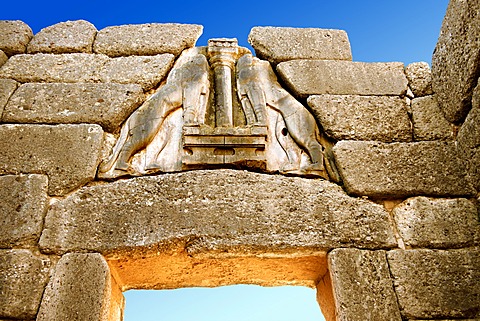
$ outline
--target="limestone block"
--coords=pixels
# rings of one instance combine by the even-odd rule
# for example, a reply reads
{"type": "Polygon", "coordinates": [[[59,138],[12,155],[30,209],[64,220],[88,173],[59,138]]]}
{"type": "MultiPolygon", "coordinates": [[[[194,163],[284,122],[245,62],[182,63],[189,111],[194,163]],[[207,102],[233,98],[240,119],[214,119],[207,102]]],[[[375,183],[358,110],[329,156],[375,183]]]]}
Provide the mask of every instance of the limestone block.
{"type": "Polygon", "coordinates": [[[449,4],[441,29],[439,38],[432,59],[432,68],[433,86],[434,92],[438,95],[440,107],[449,121],[457,123],[462,122],[465,118],[470,108],[470,103],[473,89],[480,74],[480,43],[478,39],[480,38],[480,3],[476,0],[452,0],[449,4]]]}
{"type": "Polygon", "coordinates": [[[94,253],[90,254],[69,253],[63,256],[57,264],[55,271],[46,288],[44,295],[36,321],[84,320],[87,321],[107,321],[109,313],[109,304],[111,293],[111,280],[109,268],[104,258],[99,254],[94,253]]]}
{"type": "Polygon", "coordinates": [[[408,199],[393,209],[393,212],[400,236],[404,241],[407,246],[431,248],[450,248],[466,246],[470,246],[480,241],[480,224],[478,220],[478,209],[470,200],[464,199],[431,199],[424,197],[417,197],[408,199]]]}
{"type": "Polygon", "coordinates": [[[385,251],[369,251],[354,249],[335,249],[328,255],[330,274],[332,281],[337,314],[337,320],[350,320],[348,321],[363,320],[379,321],[388,320],[402,320],[393,287],[385,251]]]}
{"type": "Polygon", "coordinates": [[[102,82],[110,82],[126,84],[129,83],[135,83],[141,85],[144,90],[148,90],[159,85],[159,84],[166,76],[173,64],[174,60],[174,56],[171,54],[160,54],[162,55],[148,56],[142,56],[120,57],[112,59],[103,67],[99,74],[99,77],[102,82]]]}
{"type": "Polygon", "coordinates": [[[272,252],[320,250],[338,247],[389,248],[396,244],[388,218],[388,214],[383,207],[372,202],[347,196],[340,187],[328,181],[269,175],[236,170],[217,170],[213,171],[196,171],[120,180],[112,183],[83,188],[53,205],[47,215],[45,228],[40,243],[45,251],[58,253],[78,249],[85,249],[106,253],[141,247],[150,248],[170,244],[179,240],[199,240],[191,243],[186,250],[190,254],[208,251],[221,251],[248,253],[268,250],[272,252]]]}
{"type": "Polygon", "coordinates": [[[93,41],[94,41],[97,30],[94,25],[87,21],[83,20],[78,20],[72,21],[61,22],[45,28],[36,34],[28,45],[27,50],[28,53],[53,53],[57,54],[68,53],[92,53],[93,41]]]}
{"type": "Polygon", "coordinates": [[[45,286],[47,285],[49,275],[49,271],[52,264],[48,259],[37,257],[27,250],[0,250],[0,298],[0,318],[15,319],[33,319],[37,313],[45,286]]]}
{"type": "Polygon", "coordinates": [[[441,319],[480,318],[480,312],[480,261],[480,250],[476,248],[444,251],[440,250],[396,250],[388,252],[387,256],[394,282],[395,288],[402,313],[405,318],[420,319],[441,319]]]}
{"type": "Polygon", "coordinates": [[[433,94],[432,85],[432,78],[430,66],[425,62],[416,62],[408,65],[405,69],[405,73],[409,83],[409,87],[410,87],[415,97],[421,97],[433,94]]]}
{"type": "Polygon", "coordinates": [[[307,101],[313,113],[316,117],[327,134],[331,137],[337,140],[371,140],[387,142],[398,141],[411,141],[412,137],[411,126],[407,111],[405,100],[394,96],[363,96],[341,95],[317,95],[315,96],[310,96],[307,101]]]}
{"type": "Polygon", "coordinates": [[[397,96],[406,93],[408,83],[404,71],[403,63],[371,63],[344,61],[297,60],[294,60],[281,63],[277,66],[277,70],[285,83],[292,90],[294,94],[300,97],[305,97],[309,95],[324,94],[349,95],[393,95],[397,96]]]}
{"type": "Polygon", "coordinates": [[[348,193],[360,196],[368,196],[376,198],[382,198],[386,197],[401,198],[418,195],[435,196],[459,196],[474,195],[474,190],[465,178],[465,169],[458,157],[454,143],[440,142],[393,143],[389,144],[376,142],[342,141],[334,146],[333,151],[338,169],[348,193]]]}
{"type": "Polygon", "coordinates": [[[467,168],[468,177],[477,190],[480,190],[480,83],[474,91],[472,102],[472,108],[464,123],[460,129],[457,139],[459,152],[463,159],[467,168]]]}
{"type": "Polygon", "coordinates": [[[25,53],[27,45],[33,36],[33,32],[29,26],[23,22],[18,20],[0,20],[0,48],[7,56],[11,56],[16,54],[25,53]]]}
{"type": "Polygon", "coordinates": [[[351,50],[349,40],[346,32],[342,30],[323,29],[315,28],[297,28],[275,27],[253,27],[247,39],[254,49],[257,57],[261,59],[267,60],[275,64],[285,61],[296,59],[340,60],[352,60],[351,50]]]}
{"type": "Polygon", "coordinates": [[[416,141],[429,140],[446,140],[453,139],[453,129],[450,123],[445,118],[439,107],[435,96],[427,96],[413,99],[411,103],[413,130],[414,138],[416,141]]]}
{"type": "Polygon", "coordinates": [[[74,53],[72,54],[59,54],[61,55],[52,54],[17,55],[9,59],[6,64],[0,68],[0,78],[11,78],[23,83],[28,82],[88,82],[96,80],[98,71],[111,59],[104,55],[95,55],[83,53],[74,53]]]}
{"type": "Polygon", "coordinates": [[[103,138],[103,131],[99,125],[81,124],[79,125],[0,125],[0,174],[33,173],[46,173],[49,178],[49,195],[62,195],[90,181],[94,178],[99,161],[99,156],[103,138]]]}
{"type": "Polygon", "coordinates": [[[18,85],[16,81],[9,79],[0,79],[0,120],[5,107],[9,99],[13,93],[17,88],[18,85]]]}
{"type": "Polygon", "coordinates": [[[4,64],[5,64],[8,59],[8,57],[1,49],[0,52],[0,67],[4,64]]]}
{"type": "Polygon", "coordinates": [[[0,197],[1,201],[0,206],[0,248],[12,248],[13,246],[30,245],[35,245],[39,238],[42,230],[44,217],[45,216],[48,204],[47,192],[48,186],[48,181],[45,175],[32,174],[30,175],[10,175],[0,176],[0,197]]]}
{"type": "Polygon", "coordinates": [[[30,83],[20,86],[10,99],[4,111],[2,121],[12,123],[42,123],[46,124],[69,123],[95,123],[101,125],[107,132],[113,132],[119,129],[120,125],[144,100],[143,90],[139,85],[131,84],[126,85],[109,83],[103,84],[97,83],[93,84],[87,83],[30,83]]]}
{"type": "Polygon", "coordinates": [[[128,25],[107,27],[99,31],[94,43],[94,52],[105,54],[112,57],[134,55],[155,55],[165,53],[170,53],[178,56],[183,49],[193,47],[202,33],[203,29],[202,25],[186,24],[167,24],[152,23],[148,24],[128,25]]]}

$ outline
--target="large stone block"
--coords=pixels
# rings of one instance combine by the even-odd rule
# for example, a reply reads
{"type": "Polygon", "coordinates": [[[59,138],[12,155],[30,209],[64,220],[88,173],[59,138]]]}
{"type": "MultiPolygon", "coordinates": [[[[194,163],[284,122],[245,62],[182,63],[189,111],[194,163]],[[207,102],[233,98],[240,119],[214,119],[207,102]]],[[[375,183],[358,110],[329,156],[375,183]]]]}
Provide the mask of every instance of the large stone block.
{"type": "Polygon", "coordinates": [[[293,60],[281,63],[277,66],[277,70],[283,80],[296,96],[302,97],[319,94],[352,95],[393,95],[398,96],[406,93],[408,82],[404,72],[403,63],[371,63],[344,61],[297,60],[293,60]]]}
{"type": "Polygon", "coordinates": [[[83,53],[74,53],[72,54],[62,54],[58,55],[54,54],[17,55],[9,59],[6,64],[0,68],[0,78],[11,78],[23,83],[28,82],[89,82],[97,80],[98,71],[111,59],[104,55],[95,55],[83,53]]]}
{"type": "Polygon", "coordinates": [[[79,249],[87,249],[104,253],[119,252],[126,249],[150,248],[169,244],[186,239],[199,241],[188,241],[187,252],[221,251],[248,253],[268,250],[270,252],[322,250],[338,247],[389,248],[396,244],[388,218],[388,214],[383,207],[372,202],[347,196],[340,187],[328,181],[278,176],[231,170],[194,171],[117,181],[113,183],[84,188],[53,205],[47,215],[45,228],[40,243],[45,251],[59,253],[79,249]]]}
{"type": "Polygon", "coordinates": [[[451,0],[449,4],[446,15],[444,19],[439,38],[432,59],[432,67],[433,87],[434,91],[438,96],[440,106],[448,120],[452,122],[458,123],[464,120],[471,106],[471,101],[472,91],[480,75],[480,22],[480,3],[476,0],[451,0]]]}
{"type": "Polygon", "coordinates": [[[83,124],[79,125],[0,125],[0,174],[35,173],[46,173],[49,178],[49,195],[62,195],[94,179],[99,160],[99,156],[103,139],[103,132],[100,126],[96,125],[83,124]]]}
{"type": "Polygon", "coordinates": [[[120,125],[144,100],[143,90],[139,85],[131,84],[127,85],[110,83],[100,84],[79,83],[75,84],[61,83],[29,83],[21,86],[10,99],[6,107],[2,118],[2,122],[55,124],[62,123],[95,123],[101,125],[107,132],[117,131],[120,125]]]}
{"type": "Polygon", "coordinates": [[[1,49],[0,51],[0,67],[5,64],[8,59],[8,57],[1,49]]]}
{"type": "Polygon", "coordinates": [[[203,27],[199,25],[189,24],[164,24],[153,23],[149,24],[127,25],[107,27],[99,31],[94,43],[94,52],[108,55],[113,57],[135,55],[155,55],[165,53],[170,53],[178,56],[183,49],[193,47],[203,31],[203,27]]]}
{"type": "Polygon", "coordinates": [[[337,30],[313,28],[296,28],[274,27],[253,27],[247,39],[254,49],[257,57],[277,64],[284,61],[299,59],[340,60],[352,60],[351,50],[349,40],[346,32],[342,30],[337,30]]]}
{"type": "Polygon", "coordinates": [[[369,251],[354,249],[336,249],[328,254],[329,268],[333,286],[337,315],[337,320],[346,320],[350,321],[361,320],[377,321],[390,320],[402,320],[393,287],[385,251],[369,251]]]}
{"type": "Polygon", "coordinates": [[[94,25],[87,21],[82,20],[61,22],[45,28],[41,30],[35,35],[28,45],[27,50],[28,53],[53,53],[57,54],[68,53],[92,53],[93,41],[94,41],[97,30],[94,25]]]}
{"type": "Polygon", "coordinates": [[[458,247],[471,246],[480,242],[480,224],[478,220],[478,209],[472,201],[465,199],[434,199],[423,197],[416,197],[408,199],[393,209],[393,213],[396,221],[399,233],[405,244],[412,247],[441,248],[453,248],[458,247]]]}
{"type": "Polygon", "coordinates": [[[476,248],[444,251],[440,250],[396,250],[388,252],[387,256],[394,282],[395,288],[402,313],[405,318],[418,319],[447,319],[476,318],[480,317],[480,266],[480,250],[476,248]]]}
{"type": "Polygon", "coordinates": [[[112,282],[109,268],[104,258],[99,254],[88,254],[70,253],[63,256],[57,264],[55,271],[45,290],[45,291],[36,321],[61,321],[65,320],[100,321],[105,321],[109,320],[109,314],[112,282]]]}
{"type": "Polygon", "coordinates": [[[52,264],[48,259],[37,257],[27,250],[0,250],[0,299],[0,318],[13,319],[21,319],[30,320],[35,318],[41,301],[44,289],[47,284],[49,275],[50,268],[52,264]]]}
{"type": "Polygon", "coordinates": [[[416,62],[408,65],[405,69],[405,73],[409,83],[409,87],[410,87],[415,97],[421,97],[433,94],[432,85],[432,81],[431,70],[427,62],[416,62]]]}
{"type": "Polygon", "coordinates": [[[7,56],[11,56],[16,54],[25,53],[27,45],[33,36],[32,30],[28,25],[21,21],[17,20],[0,20],[0,48],[7,56]]]}
{"type": "Polygon", "coordinates": [[[110,82],[126,84],[131,83],[135,83],[141,85],[144,90],[148,90],[159,85],[159,84],[166,76],[173,64],[174,60],[174,56],[171,54],[160,54],[162,55],[148,56],[140,56],[120,57],[112,59],[99,71],[99,79],[103,82],[110,82]]]}
{"type": "Polygon", "coordinates": [[[0,176],[0,197],[1,201],[0,206],[0,248],[11,248],[14,246],[31,245],[35,245],[39,238],[43,227],[43,222],[46,212],[48,204],[47,192],[48,186],[48,181],[45,175],[32,174],[30,175],[10,175],[0,176]]]}
{"type": "Polygon", "coordinates": [[[435,96],[427,96],[413,99],[411,103],[412,117],[414,139],[417,141],[428,140],[426,141],[435,140],[448,140],[453,139],[453,130],[452,126],[445,118],[439,107],[435,96]]]}
{"type": "Polygon", "coordinates": [[[387,142],[398,141],[412,141],[412,134],[410,120],[408,116],[406,103],[405,100],[394,96],[363,96],[341,95],[315,95],[308,98],[308,104],[311,108],[313,113],[319,121],[322,127],[329,136],[337,140],[371,140],[387,142]]]}
{"type": "Polygon", "coordinates": [[[0,79],[0,120],[5,107],[9,99],[13,93],[17,88],[18,85],[16,81],[9,79],[0,79]]]}
{"type": "Polygon", "coordinates": [[[333,150],[338,170],[343,180],[346,190],[351,194],[361,196],[368,196],[376,198],[402,198],[419,195],[438,196],[461,196],[474,195],[475,191],[465,178],[465,168],[459,158],[454,143],[442,142],[393,143],[389,144],[375,142],[342,141],[334,146],[333,150]]]}

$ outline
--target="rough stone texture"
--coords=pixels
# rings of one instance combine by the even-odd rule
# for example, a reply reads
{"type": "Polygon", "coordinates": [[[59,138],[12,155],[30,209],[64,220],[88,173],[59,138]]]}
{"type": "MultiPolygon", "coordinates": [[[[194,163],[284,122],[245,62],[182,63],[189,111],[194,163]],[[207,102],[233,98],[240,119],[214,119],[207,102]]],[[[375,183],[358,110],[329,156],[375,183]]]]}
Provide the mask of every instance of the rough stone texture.
{"type": "Polygon", "coordinates": [[[9,59],[6,64],[0,68],[0,78],[11,78],[23,83],[28,82],[88,82],[96,80],[98,71],[111,59],[104,55],[95,55],[83,53],[74,53],[72,54],[59,54],[61,55],[52,54],[17,55],[9,59]]]}
{"type": "Polygon", "coordinates": [[[393,212],[400,236],[407,246],[433,248],[452,248],[466,246],[470,246],[480,241],[480,224],[478,220],[478,213],[479,209],[470,200],[464,199],[431,199],[424,197],[417,197],[408,199],[393,209],[393,212]]]}
{"type": "Polygon", "coordinates": [[[6,55],[1,49],[0,52],[0,67],[4,64],[5,64],[8,59],[8,55],[7,57],[6,55]]]}
{"type": "Polygon", "coordinates": [[[367,251],[355,249],[336,249],[329,253],[329,267],[336,304],[337,320],[353,321],[358,320],[380,321],[387,320],[402,320],[393,288],[393,284],[391,279],[385,251],[367,251]]]}
{"type": "Polygon", "coordinates": [[[29,83],[21,86],[13,95],[5,108],[2,120],[3,122],[26,123],[45,123],[49,124],[68,123],[95,123],[101,125],[107,132],[117,131],[120,125],[144,100],[143,90],[139,85],[131,84],[127,85],[110,83],[102,84],[79,83],[75,84],[61,83],[50,83],[44,84],[29,83]]]}
{"type": "Polygon", "coordinates": [[[337,140],[371,140],[387,142],[398,141],[412,141],[412,134],[410,120],[407,113],[407,107],[404,99],[392,96],[362,96],[340,95],[319,95],[315,96],[310,96],[307,101],[313,113],[316,117],[327,134],[331,137],[337,140]]]}
{"type": "Polygon", "coordinates": [[[445,118],[439,107],[435,96],[427,96],[413,99],[411,103],[412,117],[414,140],[418,141],[427,140],[446,140],[453,139],[453,130],[452,126],[445,118]]]}
{"type": "Polygon", "coordinates": [[[344,61],[295,60],[281,63],[277,66],[277,70],[283,80],[296,96],[305,97],[308,95],[321,94],[356,95],[401,95],[406,93],[408,83],[404,71],[403,63],[371,63],[344,61]]]}
{"type": "Polygon", "coordinates": [[[38,310],[44,289],[48,281],[50,267],[52,263],[47,259],[43,259],[34,255],[29,250],[0,250],[0,298],[0,318],[15,319],[34,319],[38,310]]]}
{"type": "Polygon", "coordinates": [[[16,81],[9,79],[0,79],[0,120],[5,107],[9,99],[13,93],[17,88],[18,85],[16,81]]]}
{"type": "Polygon", "coordinates": [[[337,30],[313,28],[297,28],[275,27],[253,27],[247,39],[254,49],[257,57],[277,64],[281,62],[296,59],[340,60],[352,60],[351,50],[349,40],[346,32],[342,30],[337,30]]]}
{"type": "Polygon", "coordinates": [[[449,4],[446,15],[444,19],[439,38],[432,59],[432,68],[433,86],[434,92],[438,95],[440,106],[448,120],[452,122],[458,123],[464,120],[471,106],[472,89],[476,86],[480,73],[480,20],[480,2],[477,0],[452,0],[449,4]]]}
{"type": "Polygon", "coordinates": [[[460,154],[463,158],[466,166],[469,179],[478,191],[480,191],[480,84],[475,88],[472,100],[472,108],[464,123],[460,129],[457,139],[458,139],[458,149],[460,154]]]}
{"type": "Polygon", "coordinates": [[[230,170],[196,171],[124,180],[104,185],[84,188],[52,206],[47,215],[45,228],[40,242],[43,249],[59,253],[77,249],[89,249],[104,253],[137,247],[160,246],[184,239],[191,240],[186,250],[190,253],[202,251],[265,251],[299,251],[311,249],[319,250],[342,246],[358,246],[368,248],[388,248],[396,245],[388,219],[388,214],[382,207],[369,201],[348,197],[338,185],[319,179],[311,180],[230,170]]]}
{"type": "Polygon", "coordinates": [[[126,84],[129,83],[135,83],[141,85],[144,90],[148,90],[158,85],[166,76],[173,64],[174,60],[174,56],[171,54],[161,54],[163,55],[149,56],[140,56],[122,57],[111,59],[102,69],[99,74],[99,77],[102,82],[110,82],[126,84]]]}
{"type": "Polygon", "coordinates": [[[388,144],[375,142],[341,141],[334,146],[333,150],[339,172],[343,180],[346,189],[350,194],[370,196],[376,198],[401,198],[418,195],[443,196],[460,196],[473,195],[475,192],[465,177],[465,169],[458,157],[454,143],[439,142],[394,143],[388,144]]]}
{"type": "Polygon", "coordinates": [[[57,264],[55,271],[51,279],[46,288],[37,319],[38,321],[75,320],[107,321],[109,312],[109,302],[111,289],[110,270],[104,258],[99,254],[88,254],[70,253],[63,256],[57,264]]]}
{"type": "Polygon", "coordinates": [[[404,317],[413,319],[470,318],[480,318],[480,267],[480,251],[477,247],[468,249],[443,251],[439,250],[396,250],[388,252],[388,259],[401,310],[404,317]]]}
{"type": "Polygon", "coordinates": [[[32,30],[28,25],[21,21],[17,20],[0,20],[0,48],[7,56],[11,56],[16,54],[25,53],[27,45],[33,36],[32,30]]]}
{"type": "Polygon", "coordinates": [[[10,175],[0,176],[0,215],[0,248],[10,248],[14,246],[29,245],[35,245],[39,238],[43,227],[43,221],[48,205],[47,191],[48,187],[48,178],[44,175],[30,174],[32,175],[10,175]]]}
{"type": "Polygon", "coordinates": [[[103,138],[103,132],[100,126],[94,125],[80,124],[82,125],[0,125],[0,174],[35,173],[46,173],[49,178],[49,195],[62,195],[90,181],[94,178],[99,160],[99,156],[103,138]]]}
{"type": "Polygon", "coordinates": [[[432,85],[432,78],[430,66],[425,62],[416,62],[408,65],[405,69],[405,73],[409,83],[409,87],[410,87],[415,97],[421,97],[433,94],[432,85]]]}
{"type": "Polygon", "coordinates": [[[137,55],[153,55],[165,53],[170,53],[178,56],[183,49],[193,47],[203,31],[203,27],[199,25],[189,24],[164,24],[152,23],[150,24],[127,25],[107,27],[99,31],[94,43],[94,52],[101,53],[114,57],[120,56],[137,55]]]}
{"type": "Polygon", "coordinates": [[[81,52],[88,53],[92,53],[93,41],[94,41],[97,30],[94,25],[87,21],[83,20],[77,20],[75,21],[71,21],[61,22],[45,28],[36,34],[28,45],[27,50],[28,53],[54,53],[58,54],[65,53],[77,53],[81,52]]]}

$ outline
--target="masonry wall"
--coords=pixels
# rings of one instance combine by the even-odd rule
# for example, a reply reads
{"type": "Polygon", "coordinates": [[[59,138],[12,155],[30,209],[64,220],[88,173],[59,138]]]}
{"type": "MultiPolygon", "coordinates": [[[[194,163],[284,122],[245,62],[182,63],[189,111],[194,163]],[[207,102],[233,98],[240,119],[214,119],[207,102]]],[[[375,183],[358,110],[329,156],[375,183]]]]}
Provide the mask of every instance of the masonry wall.
{"type": "Polygon", "coordinates": [[[229,169],[193,171],[107,181],[96,178],[97,166],[105,159],[123,121],[162,84],[181,51],[194,46],[203,28],[197,25],[153,24],[109,27],[99,31],[85,20],[55,24],[33,35],[29,27],[20,21],[0,21],[0,271],[0,320],[121,320],[124,301],[121,291],[134,288],[156,289],[248,283],[269,286],[290,284],[318,287],[318,300],[327,320],[480,320],[480,225],[479,221],[480,159],[480,42],[480,8],[477,1],[451,0],[430,68],[427,63],[366,63],[353,61],[346,32],[335,30],[256,27],[248,38],[258,57],[270,61],[285,87],[310,110],[331,143],[326,154],[338,173],[329,180],[274,175],[229,169]]]}

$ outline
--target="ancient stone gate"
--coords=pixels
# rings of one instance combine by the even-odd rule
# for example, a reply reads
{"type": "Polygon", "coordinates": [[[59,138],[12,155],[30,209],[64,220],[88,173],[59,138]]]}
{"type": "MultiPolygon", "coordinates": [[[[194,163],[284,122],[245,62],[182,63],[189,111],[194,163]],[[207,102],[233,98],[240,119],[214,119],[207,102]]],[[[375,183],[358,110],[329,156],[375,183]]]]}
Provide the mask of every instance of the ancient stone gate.
{"type": "Polygon", "coordinates": [[[237,284],[282,285],[303,285],[317,288],[317,297],[326,320],[463,320],[480,318],[480,234],[478,193],[480,188],[480,43],[479,1],[451,0],[430,69],[426,63],[353,63],[347,33],[337,30],[255,27],[248,37],[257,57],[231,39],[212,39],[208,47],[194,47],[203,27],[197,25],[153,24],[109,27],[99,31],[87,21],[65,22],[46,28],[34,36],[28,26],[18,21],[0,21],[0,216],[0,320],[121,320],[124,301],[122,291],[129,289],[160,289],[237,284]]]}

